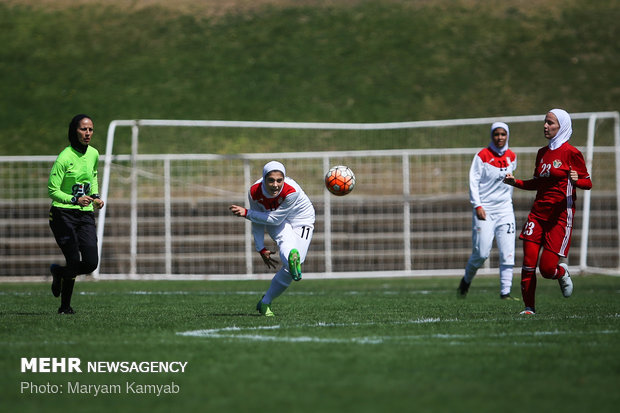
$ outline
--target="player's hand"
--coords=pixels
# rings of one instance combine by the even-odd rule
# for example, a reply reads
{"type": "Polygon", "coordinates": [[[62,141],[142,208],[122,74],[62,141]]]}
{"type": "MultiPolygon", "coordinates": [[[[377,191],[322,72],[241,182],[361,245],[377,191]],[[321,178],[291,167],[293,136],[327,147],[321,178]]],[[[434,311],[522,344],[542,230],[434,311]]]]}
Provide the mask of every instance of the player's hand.
{"type": "Polygon", "coordinates": [[[247,209],[243,207],[236,205],[235,206],[234,204],[230,206],[229,209],[233,214],[233,215],[241,217],[246,217],[247,215],[247,209]]]}
{"type": "Polygon", "coordinates": [[[483,207],[479,207],[475,209],[477,218],[480,220],[486,220],[486,212],[483,207]]]}
{"type": "Polygon", "coordinates": [[[514,186],[516,181],[515,177],[510,173],[507,173],[503,181],[504,183],[509,185],[514,186]]]}
{"type": "Polygon", "coordinates": [[[92,201],[94,208],[98,209],[102,209],[104,205],[104,201],[99,198],[96,198],[92,200],[92,201]]]}
{"type": "Polygon", "coordinates": [[[274,254],[276,253],[265,248],[264,248],[259,252],[264,263],[266,264],[268,268],[272,268],[275,269],[278,262],[269,255],[274,254]]]}
{"type": "Polygon", "coordinates": [[[569,177],[572,183],[574,184],[577,182],[578,178],[578,172],[573,170],[572,171],[572,167],[569,171],[569,177]]]}

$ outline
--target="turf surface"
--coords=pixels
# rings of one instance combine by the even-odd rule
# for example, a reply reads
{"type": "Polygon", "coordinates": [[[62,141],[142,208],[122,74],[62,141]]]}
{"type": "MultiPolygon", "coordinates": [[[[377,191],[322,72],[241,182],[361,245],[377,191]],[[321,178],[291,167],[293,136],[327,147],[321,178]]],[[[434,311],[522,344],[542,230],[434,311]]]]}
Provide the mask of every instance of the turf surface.
{"type": "Polygon", "coordinates": [[[477,277],[466,300],[456,300],[457,278],[431,278],[342,280],[305,280],[295,284],[273,304],[274,318],[257,317],[254,308],[268,281],[218,282],[174,281],[77,282],[73,304],[77,314],[68,317],[55,314],[59,300],[52,297],[48,283],[0,284],[1,354],[0,400],[4,411],[36,412],[77,411],[167,411],[243,412],[248,411],[319,412],[431,411],[435,412],[614,411],[620,401],[617,388],[620,378],[620,277],[577,276],[574,296],[564,300],[555,281],[538,280],[537,316],[520,316],[521,302],[499,300],[497,278],[477,277]],[[142,363],[151,361],[188,362],[184,372],[172,373],[121,372],[104,374],[87,371],[89,361],[142,363]],[[82,373],[21,373],[21,358],[80,358],[82,373]],[[76,393],[89,385],[90,393],[76,393]]]}
{"type": "MultiPolygon", "coordinates": [[[[3,81],[0,103],[0,155],[56,155],[66,144],[66,128],[72,115],[86,112],[95,119],[94,146],[103,152],[107,127],[113,119],[190,119],[321,122],[387,122],[539,114],[558,106],[571,112],[619,110],[620,93],[619,42],[620,3],[616,1],[542,0],[534,3],[521,0],[350,0],[344,1],[322,0],[0,0],[0,77],[3,81]],[[220,7],[225,14],[212,15],[220,7]]],[[[370,142],[352,138],[335,142],[315,134],[310,145],[289,133],[264,136],[264,132],[243,136],[183,136],[179,130],[161,130],[167,139],[147,139],[140,129],[140,153],[214,153],[277,152],[317,150],[428,148],[436,145],[458,147],[476,146],[487,143],[486,131],[471,137],[437,139],[421,134],[407,142],[379,137],[370,142]]],[[[521,133],[513,128],[512,146],[540,146],[544,141],[539,128],[533,133],[521,133]]],[[[130,128],[121,128],[114,144],[115,153],[130,153],[130,128]]],[[[585,135],[576,129],[572,139],[585,135]]]]}

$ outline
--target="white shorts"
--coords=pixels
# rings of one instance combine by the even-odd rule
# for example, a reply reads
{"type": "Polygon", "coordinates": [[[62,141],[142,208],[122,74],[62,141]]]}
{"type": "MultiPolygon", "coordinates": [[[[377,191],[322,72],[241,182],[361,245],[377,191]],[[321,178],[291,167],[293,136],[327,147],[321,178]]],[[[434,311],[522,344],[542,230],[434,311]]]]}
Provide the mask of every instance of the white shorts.
{"type": "Polygon", "coordinates": [[[277,227],[269,227],[268,232],[270,236],[278,245],[280,258],[283,266],[288,269],[288,258],[289,254],[292,249],[297,249],[300,255],[301,264],[304,262],[311,242],[313,233],[313,227],[306,225],[296,227],[292,227],[289,222],[285,222],[277,227]]]}
{"type": "Polygon", "coordinates": [[[486,220],[478,220],[474,210],[473,219],[472,244],[473,246],[472,257],[485,260],[489,257],[494,238],[499,251],[499,261],[500,265],[514,265],[516,235],[515,230],[515,220],[514,213],[510,212],[506,213],[487,213],[486,220]]]}

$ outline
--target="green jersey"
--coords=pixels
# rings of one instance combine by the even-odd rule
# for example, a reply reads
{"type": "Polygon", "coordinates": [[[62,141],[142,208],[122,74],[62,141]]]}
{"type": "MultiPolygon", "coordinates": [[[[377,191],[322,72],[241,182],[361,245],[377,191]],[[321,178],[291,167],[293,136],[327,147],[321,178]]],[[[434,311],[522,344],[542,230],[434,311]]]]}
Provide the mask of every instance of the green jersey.
{"type": "Polygon", "coordinates": [[[98,185],[97,176],[99,152],[95,148],[88,146],[84,155],[68,145],[58,156],[51,170],[48,182],[48,193],[52,201],[52,206],[73,209],[79,209],[85,211],[93,211],[93,207],[92,203],[86,207],[72,204],[73,197],[78,198],[85,195],[91,196],[98,193],[98,185]]]}

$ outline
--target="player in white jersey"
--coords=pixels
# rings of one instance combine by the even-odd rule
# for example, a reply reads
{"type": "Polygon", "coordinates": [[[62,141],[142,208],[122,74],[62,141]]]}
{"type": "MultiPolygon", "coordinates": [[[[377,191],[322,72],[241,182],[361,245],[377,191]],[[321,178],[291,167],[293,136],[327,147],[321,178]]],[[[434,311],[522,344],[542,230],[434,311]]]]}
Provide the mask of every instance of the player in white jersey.
{"type": "Polygon", "coordinates": [[[469,290],[470,285],[478,270],[489,257],[494,237],[499,250],[500,296],[503,299],[511,299],[510,293],[512,284],[515,249],[515,219],[512,198],[513,188],[502,183],[507,173],[512,174],[517,166],[516,154],[509,149],[509,126],[502,122],[494,122],[491,127],[491,140],[489,146],[478,152],[472,161],[469,176],[470,201],[473,207],[472,230],[472,252],[466,265],[464,276],[461,280],[457,292],[458,296],[464,298],[469,290]]]}
{"type": "Polygon", "coordinates": [[[276,252],[266,249],[264,242],[264,233],[267,232],[277,245],[282,266],[275,274],[267,291],[257,305],[257,309],[262,315],[273,316],[271,309],[271,302],[286,290],[293,280],[298,281],[302,278],[301,265],[305,260],[312,238],[315,219],[315,210],[310,200],[299,185],[292,178],[287,177],[284,165],[276,161],[270,161],[263,167],[263,177],[254,183],[248,193],[249,209],[232,204],[229,208],[234,215],[244,217],[252,222],[252,231],[256,248],[264,262],[270,268],[276,268],[277,261],[270,256],[276,252]]]}

